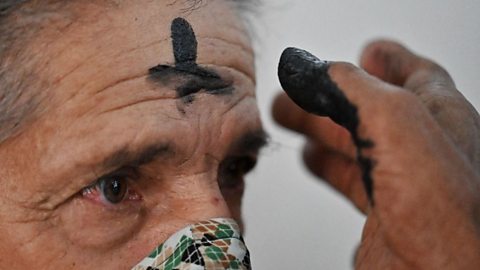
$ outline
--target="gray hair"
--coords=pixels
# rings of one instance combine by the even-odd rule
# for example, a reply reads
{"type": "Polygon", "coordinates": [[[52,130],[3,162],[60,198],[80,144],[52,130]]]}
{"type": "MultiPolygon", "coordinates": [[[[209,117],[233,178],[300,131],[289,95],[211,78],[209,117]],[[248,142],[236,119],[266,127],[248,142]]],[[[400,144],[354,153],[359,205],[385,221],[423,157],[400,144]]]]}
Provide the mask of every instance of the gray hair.
{"type": "Polygon", "coordinates": [[[14,10],[28,0],[0,0],[0,100],[0,143],[3,142],[18,130],[23,122],[32,115],[37,103],[36,99],[27,89],[32,88],[32,78],[36,77],[31,66],[32,62],[27,60],[26,52],[21,49],[21,41],[31,34],[32,30],[14,23],[10,23],[7,16],[14,13],[14,10]]]}

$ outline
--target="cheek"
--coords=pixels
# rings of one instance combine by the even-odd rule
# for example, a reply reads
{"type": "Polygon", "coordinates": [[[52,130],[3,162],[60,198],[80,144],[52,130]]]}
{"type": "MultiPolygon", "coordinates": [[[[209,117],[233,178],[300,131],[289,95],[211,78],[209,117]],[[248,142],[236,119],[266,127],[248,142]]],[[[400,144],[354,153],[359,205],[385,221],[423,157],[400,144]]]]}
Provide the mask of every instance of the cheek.
{"type": "Polygon", "coordinates": [[[69,241],[79,247],[82,248],[102,250],[106,250],[125,243],[140,230],[142,222],[145,218],[145,214],[146,210],[141,203],[130,203],[127,205],[114,208],[110,208],[81,198],[74,198],[69,204],[60,209],[61,212],[58,227],[64,229],[69,241]]]}
{"type": "Polygon", "coordinates": [[[173,234],[179,230],[193,223],[220,217],[231,217],[228,207],[222,196],[217,184],[212,182],[217,180],[211,177],[210,172],[203,174],[182,174],[182,176],[168,177],[169,180],[151,190],[144,196],[148,211],[141,231],[136,238],[131,241],[129,245],[131,250],[134,249],[136,253],[135,261],[138,262],[150,254],[152,250],[165,241],[173,234]],[[167,196],[158,196],[156,189],[161,189],[167,196]]]}

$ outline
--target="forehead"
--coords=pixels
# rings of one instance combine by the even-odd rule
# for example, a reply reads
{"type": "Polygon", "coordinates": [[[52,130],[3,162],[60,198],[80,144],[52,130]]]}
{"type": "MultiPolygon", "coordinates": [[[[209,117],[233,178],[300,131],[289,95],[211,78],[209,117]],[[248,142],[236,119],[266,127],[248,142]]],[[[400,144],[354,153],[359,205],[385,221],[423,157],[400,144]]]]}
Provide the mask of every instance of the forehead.
{"type": "MultiPolygon", "coordinates": [[[[204,1],[200,8],[187,12],[185,1],[160,1],[142,0],[138,1],[121,1],[119,5],[100,5],[79,1],[72,4],[72,20],[47,28],[34,44],[48,44],[41,56],[46,59],[45,69],[40,71],[49,82],[47,91],[51,97],[46,104],[44,117],[49,126],[49,130],[63,130],[64,142],[75,140],[80,152],[88,148],[86,144],[97,145],[100,137],[113,148],[128,141],[131,146],[133,139],[140,137],[144,140],[171,137],[182,132],[187,135],[197,133],[200,129],[192,129],[192,123],[212,126],[216,120],[219,129],[236,124],[230,132],[239,133],[240,128],[249,129],[258,128],[256,105],[254,101],[254,61],[249,39],[235,11],[230,2],[221,0],[204,1]],[[169,85],[154,84],[147,79],[151,68],[160,65],[175,65],[175,58],[172,37],[172,22],[182,16],[191,26],[198,42],[197,64],[212,70],[234,82],[237,90],[231,97],[222,98],[204,96],[199,98],[198,102],[189,107],[192,112],[185,114],[178,110],[178,101],[174,101],[176,93],[169,85]],[[112,137],[118,139],[118,145],[113,145],[112,137]],[[74,137],[78,133],[89,134],[82,137],[74,137]],[[119,130],[124,131],[120,139],[117,135],[119,130]],[[230,118],[222,116],[229,111],[230,118]],[[141,137],[139,131],[146,131],[141,137]],[[238,118],[233,113],[243,115],[238,118]],[[245,103],[246,96],[251,98],[245,103]],[[46,41],[40,38],[51,39],[46,41]]],[[[64,147],[72,146],[51,146],[53,153],[64,147]]]]}
{"type": "Polygon", "coordinates": [[[79,98],[97,99],[96,105],[100,106],[108,92],[112,92],[109,99],[145,93],[145,91],[132,92],[132,88],[156,91],[168,98],[171,94],[147,82],[145,78],[152,67],[165,64],[172,66],[175,62],[174,47],[172,43],[172,22],[179,17],[183,17],[193,28],[198,44],[197,63],[202,66],[228,69],[227,77],[236,72],[255,83],[254,60],[249,38],[232,2],[224,0],[207,0],[195,9],[191,9],[190,1],[154,1],[150,0],[128,1],[124,0],[115,5],[110,2],[98,1],[74,1],[66,9],[64,17],[54,19],[27,45],[30,52],[38,58],[38,77],[47,87],[41,89],[48,98],[44,100],[43,113],[52,112],[58,114],[58,107],[71,111],[88,110],[87,106],[78,107],[78,102],[72,102],[72,97],[79,98]],[[78,108],[69,108],[69,102],[78,108]]]}
{"type": "Polygon", "coordinates": [[[242,21],[237,15],[237,11],[229,0],[206,0],[195,9],[191,9],[191,1],[162,1],[140,0],[138,1],[116,1],[120,4],[115,4],[96,1],[74,1],[60,12],[65,16],[54,15],[51,20],[43,20],[47,23],[26,46],[37,59],[38,65],[46,67],[39,70],[43,80],[70,83],[66,78],[76,82],[75,76],[81,74],[82,78],[88,77],[91,82],[95,83],[97,77],[122,77],[122,73],[139,74],[148,66],[152,67],[160,63],[174,63],[174,58],[171,41],[171,22],[178,17],[183,17],[192,25],[198,40],[198,62],[205,64],[216,64],[232,66],[252,78],[254,77],[252,52],[249,38],[244,29],[242,21]],[[236,52],[239,57],[232,58],[228,50],[236,52]]]}

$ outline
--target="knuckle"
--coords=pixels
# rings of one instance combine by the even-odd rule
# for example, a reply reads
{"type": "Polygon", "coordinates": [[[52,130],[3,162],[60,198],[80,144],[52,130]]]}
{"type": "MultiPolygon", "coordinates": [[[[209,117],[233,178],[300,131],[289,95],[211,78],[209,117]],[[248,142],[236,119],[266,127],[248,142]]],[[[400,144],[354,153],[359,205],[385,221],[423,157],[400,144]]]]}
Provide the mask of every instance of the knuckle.
{"type": "Polygon", "coordinates": [[[456,114],[459,115],[468,115],[470,107],[466,104],[466,100],[462,97],[443,95],[437,94],[439,95],[430,95],[422,98],[423,103],[430,113],[434,116],[436,116],[447,112],[452,115],[456,114]]]}
{"type": "Polygon", "coordinates": [[[453,80],[452,80],[450,75],[447,70],[435,62],[432,61],[427,59],[423,59],[422,64],[420,70],[422,70],[424,74],[428,74],[430,78],[430,81],[433,83],[445,84],[445,86],[449,86],[451,85],[453,80]]]}
{"type": "Polygon", "coordinates": [[[420,63],[416,69],[409,77],[405,82],[404,87],[411,90],[417,94],[428,93],[435,91],[449,91],[451,92],[456,89],[453,81],[448,72],[442,67],[434,62],[427,59],[422,59],[420,63]]]}
{"type": "Polygon", "coordinates": [[[436,115],[440,113],[442,111],[447,107],[455,106],[455,103],[452,103],[450,99],[444,96],[440,95],[430,95],[427,97],[423,97],[423,102],[426,107],[430,112],[431,114],[436,115]]]}
{"type": "Polygon", "coordinates": [[[431,60],[424,58],[423,58],[421,62],[421,66],[422,68],[431,72],[436,72],[447,73],[447,71],[441,66],[435,62],[431,60]]]}

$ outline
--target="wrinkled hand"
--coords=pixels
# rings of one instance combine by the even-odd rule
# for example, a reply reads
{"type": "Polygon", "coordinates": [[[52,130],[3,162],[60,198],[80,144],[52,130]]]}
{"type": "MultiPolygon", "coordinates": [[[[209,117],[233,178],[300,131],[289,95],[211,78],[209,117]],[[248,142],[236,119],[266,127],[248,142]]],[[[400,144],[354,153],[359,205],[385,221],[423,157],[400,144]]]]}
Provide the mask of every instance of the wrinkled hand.
{"type": "Polygon", "coordinates": [[[362,55],[361,66],[364,70],[347,63],[335,62],[322,62],[305,52],[288,48],[282,56],[279,68],[280,82],[288,95],[282,94],[276,98],[273,108],[273,115],[277,122],[283,126],[303,134],[307,137],[304,155],[305,162],[311,171],[325,180],[355,204],[367,217],[361,244],[356,255],[355,269],[480,269],[480,118],[477,112],[456,88],[448,73],[438,65],[409,51],[397,43],[385,41],[378,41],[367,46],[362,55]]]}

